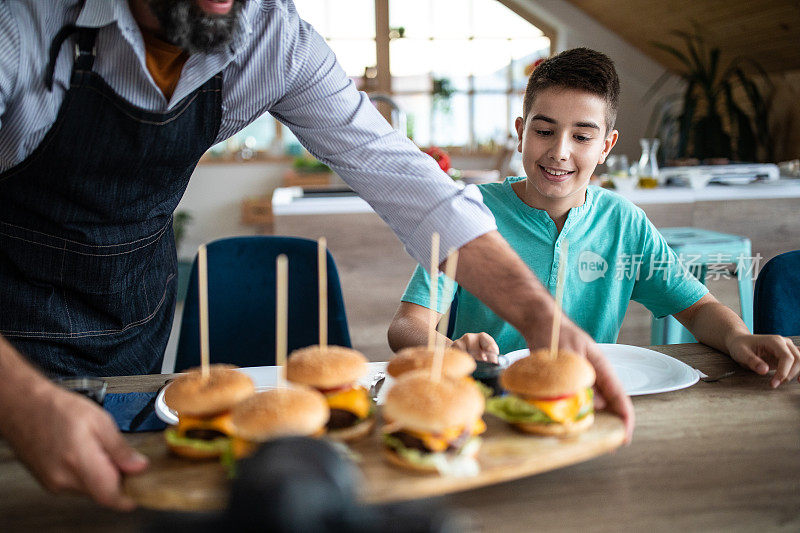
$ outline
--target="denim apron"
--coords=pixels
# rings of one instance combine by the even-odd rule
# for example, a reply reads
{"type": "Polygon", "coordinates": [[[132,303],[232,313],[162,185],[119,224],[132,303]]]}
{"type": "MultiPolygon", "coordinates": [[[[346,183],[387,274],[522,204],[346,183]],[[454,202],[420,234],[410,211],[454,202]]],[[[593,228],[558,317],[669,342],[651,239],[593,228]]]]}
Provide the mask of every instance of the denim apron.
{"type": "MultiPolygon", "coordinates": [[[[152,113],[133,106],[116,94],[92,69],[97,29],[75,28],[78,34],[70,85],[55,121],[39,146],[23,161],[0,175],[0,333],[48,375],[125,375],[158,372],[171,329],[176,297],[176,255],[171,216],[201,155],[214,143],[220,124],[222,77],[219,73],[167,113],[152,113]]],[[[62,42],[53,42],[56,56],[62,42]]]]}

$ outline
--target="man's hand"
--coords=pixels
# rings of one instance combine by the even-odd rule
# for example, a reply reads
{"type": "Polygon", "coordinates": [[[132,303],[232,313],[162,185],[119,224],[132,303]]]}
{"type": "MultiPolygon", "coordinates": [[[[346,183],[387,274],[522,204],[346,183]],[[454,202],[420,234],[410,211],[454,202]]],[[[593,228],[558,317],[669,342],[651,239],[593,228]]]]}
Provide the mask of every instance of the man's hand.
{"type": "Polygon", "coordinates": [[[762,375],[767,374],[771,369],[776,371],[770,383],[773,388],[777,387],[794,379],[800,374],[800,351],[790,339],[777,335],[755,335],[742,333],[731,337],[728,341],[727,351],[733,359],[742,366],[762,375]]]}
{"type": "Polygon", "coordinates": [[[610,363],[592,338],[565,317],[562,317],[562,323],[559,338],[559,348],[569,350],[578,354],[584,354],[595,369],[596,374],[595,389],[599,394],[594,395],[597,409],[607,409],[621,417],[625,425],[626,435],[626,444],[631,442],[635,421],[635,417],[632,403],[610,363]]]}
{"type": "MultiPolygon", "coordinates": [[[[474,240],[461,247],[456,281],[519,331],[531,349],[549,347],[555,304],[551,295],[540,283],[528,267],[502,238],[498,232],[492,231],[474,240]]],[[[594,367],[597,375],[596,385],[598,402],[606,405],[608,409],[621,417],[626,425],[627,441],[630,441],[634,425],[634,413],[632,404],[610,364],[590,336],[564,316],[561,323],[559,347],[587,356],[594,367]]]]}
{"type": "Polygon", "coordinates": [[[478,361],[487,361],[493,363],[498,363],[499,350],[498,346],[492,336],[485,332],[478,333],[467,333],[452,343],[453,347],[469,353],[472,357],[478,361]]]}
{"type": "Polygon", "coordinates": [[[44,487],[52,492],[75,491],[87,494],[100,504],[120,510],[132,510],[136,503],[121,492],[121,473],[136,473],[147,467],[147,459],[127,445],[111,417],[90,400],[47,383],[16,406],[14,414],[8,413],[2,428],[3,434],[20,459],[44,487]]]}

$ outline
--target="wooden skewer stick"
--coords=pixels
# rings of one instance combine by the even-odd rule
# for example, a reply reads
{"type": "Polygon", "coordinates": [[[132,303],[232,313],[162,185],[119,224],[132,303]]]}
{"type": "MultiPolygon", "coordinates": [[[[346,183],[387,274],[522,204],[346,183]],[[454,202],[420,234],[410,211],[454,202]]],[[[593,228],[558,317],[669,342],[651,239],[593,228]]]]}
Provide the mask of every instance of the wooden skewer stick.
{"type": "Polygon", "coordinates": [[[277,257],[276,264],[277,275],[276,290],[276,363],[278,367],[278,375],[277,384],[279,388],[285,386],[285,378],[287,351],[287,330],[288,322],[287,318],[288,310],[288,259],[286,255],[282,254],[277,257]]]}
{"type": "Polygon", "coordinates": [[[201,375],[203,380],[208,380],[210,373],[209,323],[208,308],[208,287],[207,264],[207,250],[205,245],[201,245],[198,250],[198,276],[199,310],[200,341],[201,361],[201,375]]]}
{"type": "MultiPolygon", "coordinates": [[[[445,342],[450,312],[449,307],[440,320],[438,328],[439,332],[434,353],[431,371],[431,379],[436,382],[440,380],[442,372],[445,347],[445,342]]],[[[459,253],[457,249],[451,249],[447,261],[445,268],[444,302],[452,302],[455,281],[454,283],[459,253]]]]}
{"type": "Polygon", "coordinates": [[[319,296],[319,345],[321,350],[325,350],[327,346],[328,331],[327,326],[328,319],[327,318],[328,312],[327,305],[328,301],[327,292],[327,260],[326,238],[321,236],[318,240],[318,268],[319,288],[318,292],[319,296]]]}
{"type": "Polygon", "coordinates": [[[429,275],[430,281],[430,308],[428,330],[428,350],[433,351],[435,348],[436,319],[437,299],[438,294],[439,254],[440,237],[438,233],[434,232],[431,238],[431,259],[429,275]]]}
{"type": "Polygon", "coordinates": [[[552,334],[551,336],[550,355],[551,359],[556,359],[558,354],[558,346],[560,330],[560,325],[562,312],[563,294],[564,281],[568,252],[568,241],[564,238],[560,253],[556,292],[556,305],[554,313],[552,334]]]}

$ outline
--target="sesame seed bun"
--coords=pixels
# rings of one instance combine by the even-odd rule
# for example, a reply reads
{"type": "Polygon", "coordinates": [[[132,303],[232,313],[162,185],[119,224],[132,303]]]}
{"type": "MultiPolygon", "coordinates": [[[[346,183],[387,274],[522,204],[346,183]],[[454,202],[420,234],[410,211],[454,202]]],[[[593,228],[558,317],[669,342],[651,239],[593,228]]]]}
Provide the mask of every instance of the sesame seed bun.
{"type": "Polygon", "coordinates": [[[353,383],[365,375],[368,369],[366,357],[358,351],[348,348],[337,346],[327,346],[324,350],[317,344],[291,352],[287,362],[287,380],[321,389],[336,388],[353,383]]]}
{"type": "MultiPolygon", "coordinates": [[[[413,370],[430,369],[433,363],[433,351],[424,346],[416,346],[402,349],[390,360],[387,369],[388,374],[395,378],[413,370]]],[[[450,347],[445,350],[442,362],[442,371],[444,375],[453,378],[459,378],[472,374],[476,367],[476,362],[470,354],[459,349],[450,347]]]]}
{"type": "Polygon", "coordinates": [[[387,421],[398,424],[407,429],[437,433],[454,426],[465,426],[472,423],[482,415],[484,408],[484,397],[476,386],[462,379],[455,380],[444,377],[437,382],[431,380],[429,371],[421,370],[404,374],[396,380],[387,395],[382,412],[387,421]]]}
{"type": "Polygon", "coordinates": [[[545,436],[567,437],[575,435],[588,429],[594,423],[594,414],[590,414],[573,423],[554,423],[548,424],[526,423],[514,423],[512,425],[521,431],[528,433],[545,436]]]}
{"type": "Polygon", "coordinates": [[[528,397],[547,398],[574,394],[581,390],[593,386],[595,379],[595,370],[586,358],[564,350],[560,350],[555,359],[551,358],[548,349],[541,349],[533,352],[530,356],[517,360],[502,373],[500,380],[502,387],[512,393],[528,397]]]}
{"type": "Polygon", "coordinates": [[[267,390],[254,395],[235,406],[231,414],[235,435],[242,439],[253,442],[262,442],[274,438],[288,436],[310,436],[318,433],[323,429],[329,418],[329,408],[323,395],[317,391],[307,387],[288,387],[267,390]]]}
{"type": "Polygon", "coordinates": [[[247,375],[236,370],[236,366],[223,364],[210,365],[208,378],[204,379],[199,367],[190,369],[170,383],[164,393],[164,402],[180,416],[201,417],[223,412],[232,408],[235,404],[255,393],[255,387],[251,378],[247,375]]]}

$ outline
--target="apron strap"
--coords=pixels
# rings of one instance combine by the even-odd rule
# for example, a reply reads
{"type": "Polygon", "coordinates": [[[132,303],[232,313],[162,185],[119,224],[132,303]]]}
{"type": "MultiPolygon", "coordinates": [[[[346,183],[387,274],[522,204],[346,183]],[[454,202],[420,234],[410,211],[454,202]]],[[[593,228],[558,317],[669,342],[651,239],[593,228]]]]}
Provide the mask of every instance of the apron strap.
{"type": "Polygon", "coordinates": [[[78,38],[75,48],[75,62],[72,70],[91,70],[96,53],[95,42],[98,28],[79,28],[72,23],[61,28],[52,41],[49,51],[49,59],[45,73],[45,84],[48,91],[52,92],[54,73],[57,59],[63,44],[70,36],[77,32],[78,38]]]}

